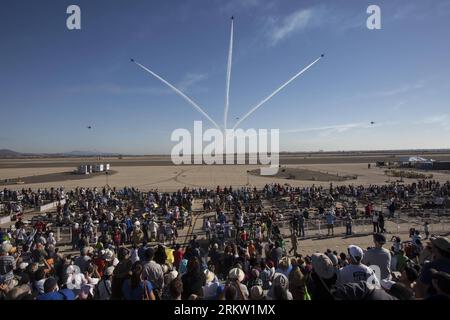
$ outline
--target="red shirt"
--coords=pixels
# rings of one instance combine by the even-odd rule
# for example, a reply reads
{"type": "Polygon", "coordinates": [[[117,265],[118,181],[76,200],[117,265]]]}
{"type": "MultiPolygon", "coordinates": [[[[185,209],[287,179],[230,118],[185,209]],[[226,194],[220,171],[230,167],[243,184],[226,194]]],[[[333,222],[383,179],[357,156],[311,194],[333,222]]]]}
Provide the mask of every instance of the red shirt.
{"type": "Polygon", "coordinates": [[[182,249],[178,249],[180,250],[175,250],[173,253],[174,259],[174,263],[177,268],[178,268],[181,261],[183,260],[184,252],[182,249]]]}
{"type": "Polygon", "coordinates": [[[93,259],[93,263],[97,266],[97,270],[101,278],[102,276],[103,278],[103,274],[106,266],[106,262],[103,258],[99,257],[93,259]]]}
{"type": "Polygon", "coordinates": [[[39,232],[42,232],[45,227],[45,225],[42,221],[38,221],[35,225],[35,229],[39,232]]]}

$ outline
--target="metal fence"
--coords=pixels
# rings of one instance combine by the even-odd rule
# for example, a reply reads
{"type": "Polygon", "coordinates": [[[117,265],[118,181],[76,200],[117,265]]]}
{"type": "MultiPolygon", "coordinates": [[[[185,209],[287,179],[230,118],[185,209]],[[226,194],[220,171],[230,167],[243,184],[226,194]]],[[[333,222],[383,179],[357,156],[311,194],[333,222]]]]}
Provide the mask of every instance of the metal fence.
{"type": "MultiPolygon", "coordinates": [[[[424,234],[424,222],[430,219],[418,218],[413,220],[407,221],[398,219],[391,220],[385,223],[386,234],[409,234],[410,228],[414,228],[424,234]]],[[[305,222],[305,237],[323,236],[328,234],[328,228],[325,220],[319,219],[314,219],[305,222]]],[[[354,219],[352,226],[352,234],[368,234],[373,233],[373,224],[371,219],[354,219]]],[[[438,221],[431,222],[428,229],[430,234],[445,234],[450,232],[450,219],[442,219],[438,221]]],[[[334,235],[344,234],[346,231],[346,222],[342,220],[334,222],[334,235]]],[[[280,228],[286,229],[290,229],[291,227],[290,223],[286,221],[281,223],[280,228]]]]}

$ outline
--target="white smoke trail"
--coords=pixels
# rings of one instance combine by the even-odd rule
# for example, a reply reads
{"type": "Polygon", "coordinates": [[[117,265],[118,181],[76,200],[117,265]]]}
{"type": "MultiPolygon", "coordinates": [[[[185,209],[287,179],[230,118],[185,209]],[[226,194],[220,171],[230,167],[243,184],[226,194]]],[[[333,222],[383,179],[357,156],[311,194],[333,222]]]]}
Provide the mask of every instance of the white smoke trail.
{"type": "Polygon", "coordinates": [[[249,116],[265,103],[268,101],[285,87],[310,68],[315,64],[321,59],[322,59],[324,55],[321,55],[320,57],[315,60],[310,64],[296,74],[292,77],[286,82],[255,106],[242,117],[240,118],[233,128],[234,130],[241,123],[249,116]]]}
{"type": "Polygon", "coordinates": [[[217,129],[221,130],[221,129],[217,123],[204,111],[201,107],[190,98],[177,88],[167,81],[160,76],[144,66],[133,59],[131,61],[146,71],[165,84],[188,102],[198,111],[210,121],[217,129]]]}
{"type": "MultiPolygon", "coordinates": [[[[387,121],[385,122],[377,123],[373,124],[365,122],[350,123],[325,126],[304,128],[297,128],[293,129],[281,130],[278,132],[281,134],[306,133],[313,132],[326,131],[330,131],[338,133],[342,133],[350,130],[357,129],[371,129],[383,127],[388,126],[392,126],[402,124],[398,121],[387,121]]],[[[255,137],[253,136],[262,137],[267,136],[270,132],[270,130],[264,134],[257,133],[249,136],[250,137],[255,137]]],[[[230,138],[226,138],[225,142],[231,139],[230,138]]]]}
{"type": "Polygon", "coordinates": [[[285,130],[280,131],[280,133],[303,133],[317,131],[321,131],[332,130],[340,132],[346,131],[351,129],[360,128],[370,128],[370,124],[364,123],[347,123],[349,124],[335,125],[318,127],[304,128],[293,129],[285,130]]]}
{"type": "Polygon", "coordinates": [[[228,55],[227,75],[226,82],[226,95],[225,99],[224,118],[224,130],[226,130],[227,126],[227,121],[229,105],[229,96],[230,90],[231,72],[232,62],[233,42],[234,24],[234,20],[232,16],[231,20],[231,24],[230,43],[228,55]]]}

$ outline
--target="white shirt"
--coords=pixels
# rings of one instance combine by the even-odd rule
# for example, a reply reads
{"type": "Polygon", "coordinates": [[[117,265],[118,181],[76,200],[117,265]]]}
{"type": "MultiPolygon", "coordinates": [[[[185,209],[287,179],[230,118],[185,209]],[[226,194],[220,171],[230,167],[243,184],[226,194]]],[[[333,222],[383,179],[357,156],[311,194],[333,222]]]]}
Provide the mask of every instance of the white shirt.
{"type": "Polygon", "coordinates": [[[56,245],[56,240],[53,236],[49,236],[47,240],[47,243],[52,245],[56,245]]]}
{"type": "Polygon", "coordinates": [[[365,281],[376,286],[381,287],[380,282],[375,273],[372,269],[367,266],[363,264],[356,265],[350,264],[338,270],[338,278],[337,283],[342,285],[348,283],[357,283],[361,281],[365,281]]]}
{"type": "Polygon", "coordinates": [[[133,264],[137,261],[141,261],[140,260],[138,253],[138,249],[132,249],[131,256],[131,258],[130,258],[133,264]]]}
{"type": "Polygon", "coordinates": [[[154,221],[153,220],[150,224],[150,229],[152,233],[156,233],[158,228],[158,224],[154,221]]]}
{"type": "Polygon", "coordinates": [[[34,283],[36,289],[38,290],[39,294],[44,294],[44,284],[46,280],[46,278],[42,279],[38,281],[35,281],[35,285],[34,283]]]}
{"type": "Polygon", "coordinates": [[[26,231],[23,229],[21,228],[17,230],[16,237],[19,240],[25,240],[26,238],[26,231]]]}

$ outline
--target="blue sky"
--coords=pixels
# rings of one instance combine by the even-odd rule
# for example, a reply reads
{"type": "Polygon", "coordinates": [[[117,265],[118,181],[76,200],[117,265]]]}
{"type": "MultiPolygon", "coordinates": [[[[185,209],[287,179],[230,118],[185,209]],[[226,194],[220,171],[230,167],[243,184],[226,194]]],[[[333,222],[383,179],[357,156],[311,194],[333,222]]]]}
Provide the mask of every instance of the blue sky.
{"type": "Polygon", "coordinates": [[[443,0],[409,1],[405,0],[375,1],[354,0],[342,1],[282,0],[162,0],[142,1],[91,0],[87,1],[42,0],[38,1],[6,0],[0,3],[0,147],[25,152],[59,152],[79,150],[143,154],[166,153],[171,151],[170,133],[177,128],[192,129],[194,120],[206,120],[188,104],[153,77],[129,62],[132,57],[178,86],[198,103],[219,123],[223,122],[226,67],[231,15],[235,16],[234,49],[229,117],[230,125],[299,70],[325,52],[325,57],[242,123],[241,128],[278,128],[283,132],[280,137],[281,151],[401,149],[412,148],[450,148],[450,43],[447,35],[450,29],[450,2],[443,0]],[[70,31],[66,28],[66,9],[71,3],[81,6],[82,30],[70,31]],[[366,26],[368,4],[380,5],[382,17],[382,30],[368,30],[366,26]]]}

